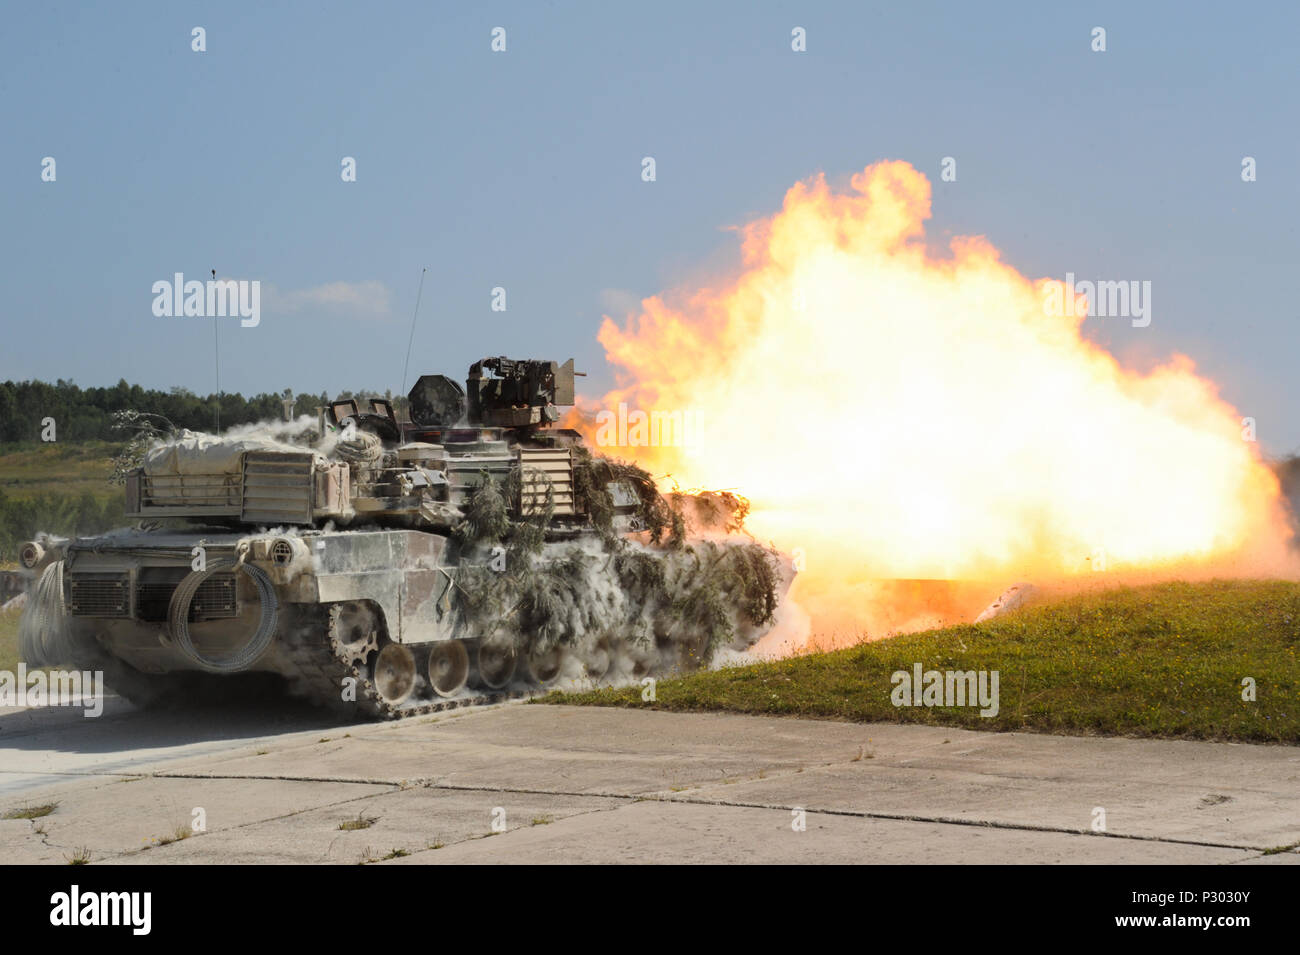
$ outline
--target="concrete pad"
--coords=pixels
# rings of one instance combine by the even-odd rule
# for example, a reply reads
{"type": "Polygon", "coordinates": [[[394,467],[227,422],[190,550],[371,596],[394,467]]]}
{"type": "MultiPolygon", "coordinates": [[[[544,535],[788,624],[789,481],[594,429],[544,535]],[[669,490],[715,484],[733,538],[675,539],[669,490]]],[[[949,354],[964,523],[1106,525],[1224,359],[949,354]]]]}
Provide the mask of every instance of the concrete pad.
{"type": "MultiPolygon", "coordinates": [[[[631,795],[677,789],[790,764],[848,758],[867,737],[861,728],[842,724],[779,724],[761,738],[738,743],[736,718],[588,708],[508,704],[405,722],[347,727],[348,737],[331,734],[329,741],[276,752],[276,771],[288,777],[426,783],[462,788],[516,788],[609,795],[631,795]]],[[[264,774],[266,764],[245,755],[177,761],[166,770],[235,776],[264,774]]]]}
{"type": "Polygon", "coordinates": [[[153,861],[152,854],[167,847],[160,844],[184,834],[186,842],[197,837],[192,832],[196,809],[201,809],[207,835],[215,836],[261,820],[279,819],[322,806],[346,806],[366,795],[388,791],[389,787],[347,784],[280,781],[202,780],[132,777],[90,785],[66,786],[35,802],[58,801],[52,814],[33,821],[0,821],[0,839],[6,862],[62,862],[79,849],[89,849],[97,863],[128,853],[138,853],[143,861],[153,861]]]}
{"type": "MultiPolygon", "coordinates": [[[[1230,846],[1269,847],[1300,841],[1300,817],[1293,812],[1295,788],[1280,786],[1269,791],[1267,778],[1250,788],[1232,788],[1233,795],[1210,791],[1203,780],[1168,781],[1155,774],[1147,780],[1062,768],[1065,777],[1049,780],[982,772],[976,767],[940,768],[933,760],[928,769],[907,768],[867,760],[737,783],[721,788],[714,785],[672,795],[679,800],[777,807],[800,806],[878,816],[916,817],[1084,832],[1092,832],[1096,809],[1102,809],[1107,833],[1230,846]]],[[[953,763],[961,763],[962,757],[954,754],[953,763]]]]}
{"type": "Polygon", "coordinates": [[[396,851],[419,854],[436,846],[472,841],[492,841],[494,823],[508,831],[553,825],[555,820],[603,810],[619,803],[611,799],[490,792],[467,792],[417,788],[371,796],[221,832],[212,832],[161,848],[107,860],[114,863],[153,864],[158,862],[217,864],[244,863],[351,864],[377,860],[396,851]],[[366,829],[340,830],[339,825],[360,819],[374,820],[366,829]]]}
{"type": "Polygon", "coordinates": [[[1277,853],[1265,855],[1253,855],[1237,864],[1256,865],[1300,865],[1300,853],[1292,852],[1277,853]]]}
{"type": "Polygon", "coordinates": [[[396,864],[506,864],[587,863],[672,864],[680,863],[741,864],[958,864],[1014,860],[1039,863],[1224,863],[1247,857],[1243,850],[1146,843],[1101,837],[857,818],[806,813],[804,831],[794,831],[789,811],[641,801],[612,811],[585,814],[546,826],[512,832],[495,839],[466,842],[392,861],[396,864]]]}
{"type": "Polygon", "coordinates": [[[188,709],[143,712],[115,695],[105,695],[102,715],[89,719],[80,710],[63,707],[32,708],[0,707],[0,799],[35,787],[55,784],[68,776],[131,773],[176,757],[201,755],[206,758],[233,748],[260,748],[298,732],[306,738],[319,729],[330,733],[337,724],[319,711],[291,701],[264,701],[227,707],[199,706],[188,709]]]}
{"type": "Polygon", "coordinates": [[[410,861],[516,861],[504,847],[520,846],[518,860],[565,858],[592,861],[971,861],[1250,862],[1291,865],[1294,852],[1263,856],[1263,850],[1300,841],[1300,748],[989,733],[915,725],[838,723],[779,718],[510,703],[390,723],[341,726],[293,717],[277,732],[254,736],[250,714],[170,725],[165,714],[127,712],[97,729],[63,719],[6,742],[50,773],[69,772],[62,782],[0,796],[0,808],[52,800],[61,804],[41,835],[27,821],[0,827],[6,858],[61,862],[70,845],[90,845],[104,862],[355,862],[401,850],[410,861]],[[141,852],[142,843],[171,833],[197,805],[208,811],[207,833],[141,852]],[[801,843],[782,842],[795,806],[813,817],[801,843]],[[119,783],[114,744],[149,778],[119,783]],[[338,824],[359,814],[376,822],[363,830],[343,831],[338,824]],[[491,814],[503,807],[509,833],[492,835],[491,814]],[[1094,807],[1106,809],[1106,835],[1092,832],[1094,807]],[[58,746],[36,753],[50,739],[58,746]]]}

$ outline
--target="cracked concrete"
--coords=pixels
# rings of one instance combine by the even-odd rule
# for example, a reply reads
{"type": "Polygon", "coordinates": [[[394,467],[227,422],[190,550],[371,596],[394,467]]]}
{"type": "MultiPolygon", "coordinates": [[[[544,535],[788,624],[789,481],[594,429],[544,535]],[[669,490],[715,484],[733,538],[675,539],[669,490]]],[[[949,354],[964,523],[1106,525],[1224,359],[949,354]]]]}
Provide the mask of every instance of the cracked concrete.
{"type": "Polygon", "coordinates": [[[270,704],[231,712],[143,713],[112,699],[104,718],[83,721],[67,712],[0,710],[0,811],[57,802],[54,812],[37,820],[0,820],[0,854],[6,862],[60,863],[87,851],[93,863],[137,864],[254,862],[399,864],[577,862],[1026,862],[1300,864],[1300,747],[1002,734],[895,724],[854,724],[731,715],[505,704],[392,723],[339,726],[314,711],[270,704]],[[1106,831],[1093,831],[1102,810],[1106,831]]]}

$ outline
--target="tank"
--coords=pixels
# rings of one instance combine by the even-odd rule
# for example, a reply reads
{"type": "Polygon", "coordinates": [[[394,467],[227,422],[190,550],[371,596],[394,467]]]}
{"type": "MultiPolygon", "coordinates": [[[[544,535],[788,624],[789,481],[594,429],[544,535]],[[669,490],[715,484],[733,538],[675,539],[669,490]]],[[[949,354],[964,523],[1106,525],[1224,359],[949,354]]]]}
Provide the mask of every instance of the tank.
{"type": "Polygon", "coordinates": [[[344,715],[387,719],[538,691],[566,678],[584,686],[633,681],[707,664],[720,650],[747,648],[772,627],[793,573],[789,562],[742,531],[747,502],[729,493],[660,494],[645,470],[589,452],[576,431],[560,426],[564,408],[574,405],[574,363],[496,357],[473,363],[464,384],[442,375],[421,376],[409,393],[409,415],[400,420],[385,398],[337,399],[311,419],[232,430],[221,436],[182,431],[151,447],[125,476],[126,514],[136,525],[85,539],[40,538],[25,545],[20,558],[30,583],[19,634],[27,664],[100,670],[107,686],[141,705],[186,697],[199,685],[233,687],[232,678],[258,673],[344,715]]]}

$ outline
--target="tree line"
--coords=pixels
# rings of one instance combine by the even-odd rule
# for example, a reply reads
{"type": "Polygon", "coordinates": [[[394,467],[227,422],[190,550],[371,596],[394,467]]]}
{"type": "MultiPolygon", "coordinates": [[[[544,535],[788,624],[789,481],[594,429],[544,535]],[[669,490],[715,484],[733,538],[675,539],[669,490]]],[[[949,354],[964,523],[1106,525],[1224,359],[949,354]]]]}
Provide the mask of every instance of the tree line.
{"type": "MultiPolygon", "coordinates": [[[[0,443],[40,441],[48,419],[53,419],[57,441],[123,440],[127,437],[112,429],[114,412],[129,410],[163,416],[177,428],[211,432],[216,426],[219,400],[221,429],[283,417],[283,400],[288,393],[261,393],[246,398],[239,393],[199,395],[181,386],[167,390],[147,389],[120,380],[115,386],[81,388],[71,381],[59,380],[54,384],[38,381],[0,382],[0,443]]],[[[314,414],[316,408],[332,400],[330,395],[294,395],[293,415],[314,414]]],[[[351,397],[351,391],[334,397],[351,397]]]]}

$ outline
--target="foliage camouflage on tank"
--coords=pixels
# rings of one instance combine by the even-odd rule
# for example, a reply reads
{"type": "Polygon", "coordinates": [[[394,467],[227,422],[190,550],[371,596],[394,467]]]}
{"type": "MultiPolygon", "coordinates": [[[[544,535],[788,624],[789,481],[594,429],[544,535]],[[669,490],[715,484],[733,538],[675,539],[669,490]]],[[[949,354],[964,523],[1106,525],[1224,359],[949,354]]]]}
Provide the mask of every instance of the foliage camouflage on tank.
{"type": "Polygon", "coordinates": [[[638,467],[591,453],[576,432],[558,426],[562,407],[574,404],[574,363],[488,358],[472,365],[464,386],[442,375],[423,375],[409,392],[410,420],[399,420],[387,398],[339,399],[320,409],[317,418],[234,428],[219,436],[169,428],[154,415],[131,415],[143,434],[116,463],[133,526],[84,540],[42,537],[22,549],[31,588],[19,633],[27,663],[102,669],[108,684],[139,703],[191,694],[197,682],[253,673],[278,675],[296,692],[344,714],[389,717],[529,692],[562,679],[615,683],[710,663],[722,648],[746,649],[770,628],[793,573],[789,561],[743,533],[748,502],[728,492],[660,493],[652,476],[638,467]]]}

